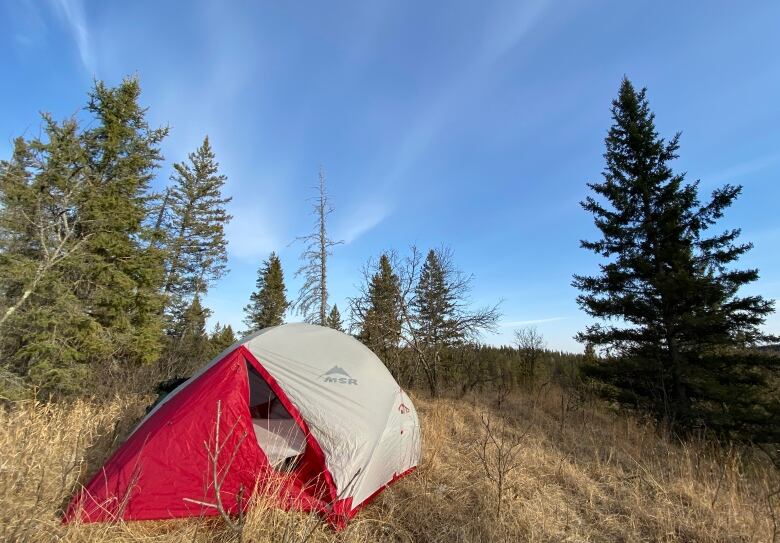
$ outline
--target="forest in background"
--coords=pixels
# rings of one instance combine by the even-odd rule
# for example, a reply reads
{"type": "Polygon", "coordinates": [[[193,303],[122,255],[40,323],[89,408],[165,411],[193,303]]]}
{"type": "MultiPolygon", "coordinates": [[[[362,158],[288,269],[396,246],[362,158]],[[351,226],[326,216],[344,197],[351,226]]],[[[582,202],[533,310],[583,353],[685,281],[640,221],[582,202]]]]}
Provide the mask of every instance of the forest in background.
{"type": "Polygon", "coordinates": [[[725,440],[767,445],[774,455],[780,438],[779,358],[764,346],[777,340],[760,329],[774,303],[759,296],[740,296],[739,288],[758,279],[758,270],[739,269],[735,263],[751,246],[739,240],[740,230],[710,233],[742,188],[726,184],[706,199],[671,166],[679,147],[679,134],[667,141],[658,135],[645,93],[624,79],[612,108],[612,125],[607,134],[603,182],[590,184],[582,208],[592,214],[601,238],[581,245],[605,259],[596,276],[574,276],[581,307],[595,322],[577,337],[586,346],[584,355],[548,351],[540,334],[532,328],[516,330],[516,345],[499,347],[480,344],[481,335],[496,326],[501,304],[475,309],[469,295],[475,278],[458,268],[450,248],[386,250],[358,271],[361,286],[344,309],[328,303],[328,263],[340,241],[329,238],[328,218],[332,212],[324,170],[319,172],[311,232],[298,239],[303,251],[296,274],[304,282],[296,297],[286,291],[282,262],[274,252],[259,266],[256,287],[246,307],[245,331],[218,324],[208,331],[203,296],[227,271],[226,207],[225,180],[208,140],[174,166],[170,182],[160,191],[151,190],[164,159],[159,148],[169,129],[149,126],[138,79],[129,77],[113,88],[98,80],[89,94],[83,117],[57,120],[44,113],[39,137],[16,139],[12,156],[0,163],[0,392],[6,403],[28,397],[64,401],[78,396],[109,397],[116,392],[164,393],[245,333],[282,323],[291,315],[351,333],[375,352],[403,386],[437,396],[487,390],[501,397],[540,391],[552,383],[567,391],[563,409],[574,408],[587,396],[603,398],[613,408],[632,408],[678,435],[705,434],[725,440]]]}

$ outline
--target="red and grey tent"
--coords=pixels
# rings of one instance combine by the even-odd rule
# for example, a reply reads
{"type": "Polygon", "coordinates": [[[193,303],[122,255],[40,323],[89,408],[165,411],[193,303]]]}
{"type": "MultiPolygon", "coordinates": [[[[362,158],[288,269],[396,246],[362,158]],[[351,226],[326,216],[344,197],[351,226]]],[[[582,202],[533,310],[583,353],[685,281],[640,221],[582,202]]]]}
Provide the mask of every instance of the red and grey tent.
{"type": "Polygon", "coordinates": [[[269,488],[267,480],[281,481],[276,497],[280,507],[322,512],[335,526],[343,526],[359,507],[418,464],[420,453],[420,426],[414,406],[378,358],[369,349],[350,336],[328,328],[305,324],[289,324],[262,330],[231,346],[157,405],[81,491],[71,500],[64,521],[86,521],[162,519],[219,514],[218,505],[226,512],[235,513],[247,503],[251,492],[269,488]]]}

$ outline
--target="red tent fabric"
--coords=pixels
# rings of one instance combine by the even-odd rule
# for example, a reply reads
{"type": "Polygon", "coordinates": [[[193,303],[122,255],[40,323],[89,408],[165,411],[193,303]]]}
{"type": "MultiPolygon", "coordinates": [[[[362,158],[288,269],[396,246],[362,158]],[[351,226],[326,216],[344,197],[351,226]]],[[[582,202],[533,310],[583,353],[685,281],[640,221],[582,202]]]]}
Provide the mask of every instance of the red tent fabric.
{"type": "MultiPolygon", "coordinates": [[[[219,437],[219,454],[216,464],[222,504],[225,511],[235,514],[241,504],[246,505],[256,485],[271,478],[285,487],[280,489],[281,506],[327,511],[327,504],[333,501],[332,482],[328,483],[321,453],[309,446],[298,471],[288,478],[276,477],[254,436],[248,405],[246,362],[260,366],[245,348],[239,347],[212,367],[153,414],[113,455],[70,504],[65,516],[66,522],[77,519],[88,522],[122,519],[144,520],[217,515],[213,457],[218,452],[215,439],[219,437]],[[216,424],[219,409],[219,436],[216,424]]],[[[281,390],[274,391],[290,410],[295,411],[281,390]]]]}

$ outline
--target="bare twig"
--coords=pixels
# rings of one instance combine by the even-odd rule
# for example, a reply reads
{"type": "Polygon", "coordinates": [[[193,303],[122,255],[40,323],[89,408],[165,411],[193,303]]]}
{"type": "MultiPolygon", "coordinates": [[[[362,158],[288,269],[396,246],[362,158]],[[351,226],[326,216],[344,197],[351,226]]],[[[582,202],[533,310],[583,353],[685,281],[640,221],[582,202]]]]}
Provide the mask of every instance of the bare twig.
{"type": "Polygon", "coordinates": [[[480,444],[476,451],[486,476],[495,486],[497,499],[496,516],[501,519],[502,511],[502,505],[508,476],[519,467],[518,457],[521,443],[530,430],[530,426],[521,434],[510,431],[504,421],[496,425],[488,413],[483,413],[481,417],[482,430],[482,438],[480,444]]]}
{"type": "Polygon", "coordinates": [[[244,430],[233,449],[227,461],[221,469],[219,463],[223,449],[230,439],[239,421],[234,422],[224,439],[220,441],[221,411],[221,400],[218,400],[215,429],[214,445],[212,449],[208,443],[204,443],[210,463],[210,484],[214,487],[215,504],[207,504],[190,500],[193,503],[215,507],[225,523],[237,536],[239,543],[243,542],[244,519],[242,509],[244,505],[243,500],[244,486],[240,486],[237,498],[237,504],[239,511],[238,519],[234,521],[226,510],[222,501],[222,486],[229,472],[233,462],[247,434],[244,430]]]}

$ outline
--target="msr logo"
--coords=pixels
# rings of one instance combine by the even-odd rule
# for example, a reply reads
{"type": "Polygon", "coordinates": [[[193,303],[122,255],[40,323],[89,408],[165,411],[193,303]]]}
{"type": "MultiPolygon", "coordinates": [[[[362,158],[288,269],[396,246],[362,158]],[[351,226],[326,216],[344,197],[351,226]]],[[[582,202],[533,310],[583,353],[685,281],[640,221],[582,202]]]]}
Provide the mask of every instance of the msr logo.
{"type": "Polygon", "coordinates": [[[334,383],[350,385],[357,385],[358,381],[350,376],[344,369],[337,366],[335,366],[320,376],[320,379],[327,383],[334,383]]]}

